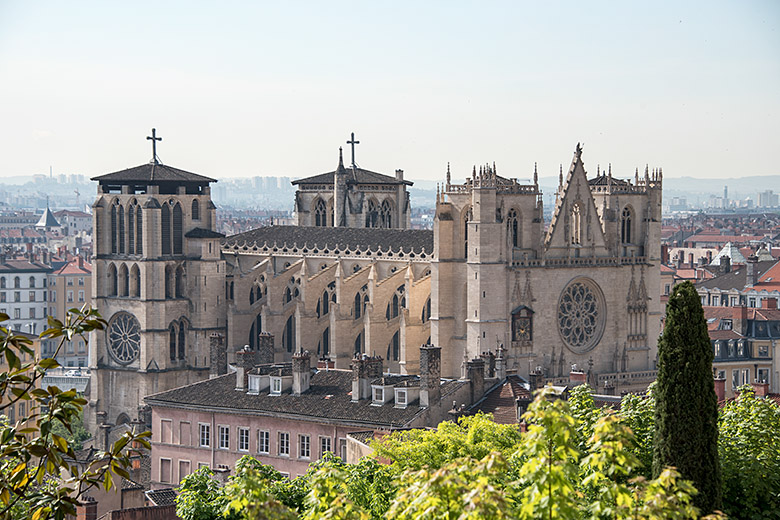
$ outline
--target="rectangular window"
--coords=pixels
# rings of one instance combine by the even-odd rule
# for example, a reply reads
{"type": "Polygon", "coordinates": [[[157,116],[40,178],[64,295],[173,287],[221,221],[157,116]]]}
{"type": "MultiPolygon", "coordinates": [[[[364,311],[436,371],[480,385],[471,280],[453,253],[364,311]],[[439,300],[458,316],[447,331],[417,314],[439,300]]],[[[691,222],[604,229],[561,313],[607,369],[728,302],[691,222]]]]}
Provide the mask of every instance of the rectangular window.
{"type": "Polygon", "coordinates": [[[718,370],[717,373],[717,378],[725,380],[726,378],[726,371],[724,370],[718,370]]]}
{"type": "Polygon", "coordinates": [[[733,369],[732,372],[732,390],[735,391],[739,388],[740,385],[739,380],[739,370],[737,369],[733,369]]]}
{"type": "Polygon", "coordinates": [[[258,430],[258,453],[265,454],[270,453],[270,432],[268,431],[258,430]]]}
{"type": "Polygon", "coordinates": [[[407,394],[406,390],[398,390],[396,393],[396,404],[400,406],[406,406],[407,402],[407,394]]]}
{"type": "Polygon", "coordinates": [[[715,343],[714,341],[714,357],[716,358],[720,358],[722,354],[721,346],[721,342],[716,341],[715,343]]]}
{"type": "Polygon", "coordinates": [[[770,383],[769,379],[770,375],[770,369],[768,368],[759,368],[757,371],[757,382],[762,383],[770,383]]]}
{"type": "Polygon", "coordinates": [[[290,456],[290,434],[287,432],[279,432],[278,441],[278,456],[290,456]]]}
{"type": "Polygon", "coordinates": [[[78,285],[80,286],[84,286],[84,278],[82,277],[78,279],[78,285]]]}
{"type": "Polygon", "coordinates": [[[73,279],[71,278],[67,278],[66,281],[67,286],[73,286],[73,279]]]}
{"type": "Polygon", "coordinates": [[[19,308],[14,308],[14,318],[17,319],[21,319],[21,309],[19,308]]]}
{"type": "Polygon", "coordinates": [[[736,296],[731,296],[730,299],[730,305],[733,306],[737,306],[738,304],[738,297],[736,296]]]}
{"type": "Polygon", "coordinates": [[[0,292],[0,303],[5,303],[6,301],[6,293],[4,292],[0,292]]]}
{"type": "Polygon", "coordinates": [[[272,393],[277,394],[281,393],[281,379],[279,378],[271,378],[272,393]]]}
{"type": "Polygon", "coordinates": [[[755,308],[756,306],[756,298],[752,297],[748,299],[748,306],[752,308],[755,308]]]}
{"type": "Polygon", "coordinates": [[[319,457],[320,459],[324,457],[325,453],[332,452],[332,448],[331,444],[332,440],[330,437],[326,437],[320,436],[319,441],[320,446],[319,457]]]}
{"type": "Polygon", "coordinates": [[[184,460],[179,460],[179,476],[178,474],[179,483],[183,479],[190,474],[190,461],[184,460]]]}
{"type": "Polygon", "coordinates": [[[171,483],[171,459],[161,458],[160,461],[160,483],[171,483]]]}
{"type": "Polygon", "coordinates": [[[206,447],[206,448],[210,447],[210,424],[199,423],[199,443],[200,447],[206,447]]]}
{"type": "Polygon", "coordinates": [[[82,340],[80,340],[78,344],[78,352],[79,354],[83,354],[86,353],[86,345],[84,341],[82,340]]]}
{"type": "Polygon", "coordinates": [[[346,462],[347,458],[347,442],[346,438],[339,438],[339,455],[344,462],[346,462]]]}
{"type": "Polygon", "coordinates": [[[162,443],[166,443],[168,444],[172,443],[172,420],[161,419],[161,437],[160,439],[162,443]]]}
{"type": "Polygon", "coordinates": [[[298,452],[299,458],[304,458],[308,459],[311,455],[310,450],[310,435],[299,435],[299,448],[298,452]]]}
{"type": "Polygon", "coordinates": [[[383,403],[384,399],[384,389],[382,388],[374,388],[373,391],[373,401],[376,403],[383,403]]]}
{"type": "Polygon", "coordinates": [[[56,291],[51,291],[50,294],[50,301],[52,302],[56,302],[56,291]]]}
{"type": "Polygon", "coordinates": [[[769,355],[769,346],[767,345],[758,345],[758,357],[768,357],[769,355]]]}
{"type": "Polygon", "coordinates": [[[208,468],[210,467],[208,462],[199,462],[198,465],[198,469],[204,468],[208,468]]]}
{"type": "Polygon", "coordinates": [[[67,293],[66,300],[68,303],[73,302],[73,292],[72,290],[68,290],[67,293]]]}
{"type": "Polygon", "coordinates": [[[230,434],[229,436],[230,429],[228,426],[224,426],[220,425],[219,428],[219,449],[229,449],[229,442],[230,434]]]}
{"type": "Polygon", "coordinates": [[[14,292],[14,301],[16,302],[20,302],[21,300],[20,292],[19,291],[15,291],[17,292],[14,292]]]}
{"type": "Polygon", "coordinates": [[[30,308],[29,311],[29,318],[34,319],[36,318],[36,309],[34,308],[30,308]]]}
{"type": "Polygon", "coordinates": [[[746,385],[751,383],[750,376],[750,370],[751,369],[747,368],[746,369],[742,369],[741,374],[741,384],[746,385]]]}
{"type": "Polygon", "coordinates": [[[85,291],[83,290],[79,290],[78,293],[78,302],[84,302],[85,300],[85,291]]]}
{"type": "Polygon", "coordinates": [[[712,306],[718,306],[720,302],[720,300],[718,296],[713,296],[712,299],[712,306]]]}
{"type": "Polygon", "coordinates": [[[664,289],[664,293],[665,295],[669,295],[670,293],[670,284],[665,284],[664,289]]]}
{"type": "Polygon", "coordinates": [[[32,302],[36,301],[35,298],[35,291],[29,291],[28,297],[28,301],[32,302]]]}
{"type": "Polygon", "coordinates": [[[183,446],[191,446],[191,426],[190,422],[181,421],[179,427],[179,444],[183,446]]]}
{"type": "Polygon", "coordinates": [[[249,438],[250,432],[249,428],[240,427],[238,430],[238,450],[248,452],[249,450],[249,438]]]}
{"type": "Polygon", "coordinates": [[[723,319],[721,323],[721,330],[732,330],[733,326],[733,323],[731,319],[723,319]]]}

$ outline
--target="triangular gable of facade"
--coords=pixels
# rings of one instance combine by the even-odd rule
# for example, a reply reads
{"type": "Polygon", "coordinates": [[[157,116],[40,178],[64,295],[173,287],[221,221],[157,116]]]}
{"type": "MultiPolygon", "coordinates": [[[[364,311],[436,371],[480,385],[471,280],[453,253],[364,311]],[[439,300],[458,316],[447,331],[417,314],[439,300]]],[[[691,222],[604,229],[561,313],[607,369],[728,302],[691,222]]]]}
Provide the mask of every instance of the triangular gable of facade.
{"type": "Polygon", "coordinates": [[[599,216],[591,191],[582,159],[582,149],[578,143],[568,174],[562,189],[556,200],[556,205],[545,241],[548,256],[557,256],[555,252],[567,253],[571,248],[578,248],[583,252],[583,256],[606,256],[608,252],[606,247],[606,243],[599,216]],[[575,213],[575,207],[579,210],[579,227],[575,213]]]}

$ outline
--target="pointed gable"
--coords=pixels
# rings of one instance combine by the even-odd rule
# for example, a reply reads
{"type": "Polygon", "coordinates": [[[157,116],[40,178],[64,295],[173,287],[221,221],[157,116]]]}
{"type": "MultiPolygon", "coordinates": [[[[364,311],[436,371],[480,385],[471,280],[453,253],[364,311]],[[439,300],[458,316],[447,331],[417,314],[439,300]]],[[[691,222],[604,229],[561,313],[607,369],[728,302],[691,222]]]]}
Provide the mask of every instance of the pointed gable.
{"type": "Polygon", "coordinates": [[[593,198],[582,158],[582,148],[578,143],[565,181],[559,189],[556,199],[556,204],[551,222],[544,243],[548,257],[575,255],[571,252],[578,249],[580,256],[603,256],[607,255],[606,243],[597,209],[593,198]]]}

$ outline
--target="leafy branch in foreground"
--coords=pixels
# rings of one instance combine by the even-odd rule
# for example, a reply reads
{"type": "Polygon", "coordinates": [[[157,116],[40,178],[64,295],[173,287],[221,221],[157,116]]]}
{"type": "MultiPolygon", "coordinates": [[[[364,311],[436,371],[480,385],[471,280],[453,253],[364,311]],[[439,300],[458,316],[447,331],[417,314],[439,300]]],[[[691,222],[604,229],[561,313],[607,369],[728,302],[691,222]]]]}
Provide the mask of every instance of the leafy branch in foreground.
{"type": "MultiPolygon", "coordinates": [[[[29,517],[35,520],[53,518],[59,520],[74,514],[81,498],[90,489],[100,486],[107,490],[113,489],[115,478],[129,478],[128,468],[135,448],[149,448],[150,432],[127,432],[105,451],[98,452],[94,461],[83,470],[75,462],[76,458],[73,448],[64,437],[56,432],[62,428],[71,433],[87,401],[72,389],[64,391],[55,386],[40,388],[40,382],[47,370],[60,366],[55,359],[65,342],[79,336],[85,339],[90,332],[103,329],[106,323],[95,310],[85,306],[80,309],[70,309],[63,322],[49,316],[48,322],[49,328],[40,335],[41,340],[59,340],[52,358],[35,358],[31,339],[0,325],[0,358],[5,360],[7,366],[0,376],[0,413],[22,400],[28,403],[28,413],[13,424],[5,422],[0,429],[0,518],[29,517]],[[33,360],[22,362],[28,356],[33,360]]],[[[0,324],[10,318],[5,314],[0,314],[0,324]]]]}

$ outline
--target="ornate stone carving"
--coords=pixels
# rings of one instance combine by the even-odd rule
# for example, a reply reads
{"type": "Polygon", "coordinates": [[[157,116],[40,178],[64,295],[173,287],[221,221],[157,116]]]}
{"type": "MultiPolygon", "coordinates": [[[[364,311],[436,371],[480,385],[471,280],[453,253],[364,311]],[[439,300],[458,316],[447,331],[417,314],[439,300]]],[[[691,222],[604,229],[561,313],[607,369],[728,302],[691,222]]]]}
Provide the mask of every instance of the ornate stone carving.
{"type": "Polygon", "coordinates": [[[571,350],[577,353],[583,353],[592,349],[600,340],[604,330],[605,318],[605,302],[602,292],[596,283],[588,278],[581,277],[574,280],[565,287],[560,296],[558,306],[558,328],[565,345],[571,350]]]}
{"type": "Polygon", "coordinates": [[[119,363],[124,365],[129,364],[136,360],[139,354],[140,346],[140,325],[136,317],[129,313],[125,312],[118,312],[112,318],[109,324],[106,332],[107,336],[108,350],[114,360],[119,363]]]}

